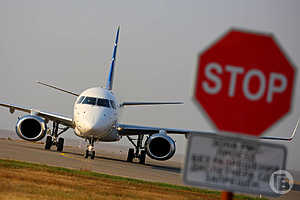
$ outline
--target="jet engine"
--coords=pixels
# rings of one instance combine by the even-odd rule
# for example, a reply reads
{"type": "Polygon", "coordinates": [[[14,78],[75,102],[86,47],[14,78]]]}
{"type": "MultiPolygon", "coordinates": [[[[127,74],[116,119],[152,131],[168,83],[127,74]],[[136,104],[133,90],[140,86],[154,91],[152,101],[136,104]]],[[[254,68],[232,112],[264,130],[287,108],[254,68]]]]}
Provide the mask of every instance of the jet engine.
{"type": "Polygon", "coordinates": [[[176,148],[174,140],[172,138],[165,134],[165,131],[161,132],[160,130],[160,133],[156,134],[153,135],[148,138],[145,144],[146,152],[149,157],[153,159],[160,160],[167,160],[171,158],[174,155],[176,148]]]}
{"type": "Polygon", "coordinates": [[[47,126],[44,119],[40,117],[33,115],[26,115],[18,119],[16,126],[16,132],[19,137],[25,140],[30,141],[38,141],[44,138],[46,134],[47,130],[47,126]]]}

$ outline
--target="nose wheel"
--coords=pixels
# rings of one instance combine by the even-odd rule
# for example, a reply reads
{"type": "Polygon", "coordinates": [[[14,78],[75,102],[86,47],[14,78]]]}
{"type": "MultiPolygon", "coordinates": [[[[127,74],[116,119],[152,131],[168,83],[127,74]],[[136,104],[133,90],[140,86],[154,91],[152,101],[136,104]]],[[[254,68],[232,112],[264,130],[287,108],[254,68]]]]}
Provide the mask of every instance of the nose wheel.
{"type": "Polygon", "coordinates": [[[60,135],[69,129],[69,127],[61,128],[59,127],[59,123],[55,122],[53,122],[53,127],[52,132],[48,135],[46,139],[45,148],[46,150],[50,150],[53,145],[55,145],[57,147],[57,151],[60,152],[64,151],[63,150],[64,144],[64,138],[58,138],[59,136],[60,135]]]}
{"type": "Polygon", "coordinates": [[[90,138],[88,139],[89,145],[88,143],[87,148],[84,154],[84,157],[87,158],[90,156],[91,159],[94,159],[95,158],[95,154],[94,145],[95,140],[94,138],[90,138]]]}

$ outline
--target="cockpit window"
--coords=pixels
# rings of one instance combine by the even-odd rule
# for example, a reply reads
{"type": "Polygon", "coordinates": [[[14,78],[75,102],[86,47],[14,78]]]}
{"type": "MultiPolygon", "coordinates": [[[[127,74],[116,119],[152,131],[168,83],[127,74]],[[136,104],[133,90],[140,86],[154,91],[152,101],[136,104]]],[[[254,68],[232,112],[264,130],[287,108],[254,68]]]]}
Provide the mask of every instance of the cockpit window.
{"type": "Polygon", "coordinates": [[[109,104],[109,100],[100,98],[97,100],[97,105],[100,106],[106,107],[110,107],[109,104]]]}
{"type": "Polygon", "coordinates": [[[114,109],[116,109],[116,103],[115,105],[114,101],[102,98],[99,98],[91,97],[82,96],[78,99],[77,104],[83,104],[96,105],[98,106],[110,108],[111,106],[114,109]]]}
{"type": "Polygon", "coordinates": [[[84,96],[82,96],[78,99],[77,104],[80,104],[84,98],[84,96]]]}
{"type": "Polygon", "coordinates": [[[93,97],[86,97],[82,102],[82,104],[96,105],[96,101],[97,99],[93,97]]]}
{"type": "Polygon", "coordinates": [[[116,109],[116,106],[114,102],[115,101],[109,100],[112,108],[115,109],[116,109]]]}

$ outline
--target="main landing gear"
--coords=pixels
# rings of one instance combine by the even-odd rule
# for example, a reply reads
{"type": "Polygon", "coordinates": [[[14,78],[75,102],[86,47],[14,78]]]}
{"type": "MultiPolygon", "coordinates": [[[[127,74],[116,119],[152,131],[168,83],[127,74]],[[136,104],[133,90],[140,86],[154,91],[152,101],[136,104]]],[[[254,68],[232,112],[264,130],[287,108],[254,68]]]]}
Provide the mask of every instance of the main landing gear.
{"type": "Polygon", "coordinates": [[[93,138],[88,138],[89,145],[88,145],[84,155],[85,158],[88,158],[90,156],[91,159],[94,159],[95,158],[95,154],[94,145],[95,139],[93,138]]]}
{"type": "Polygon", "coordinates": [[[134,139],[129,136],[127,136],[128,140],[132,143],[135,148],[130,148],[128,151],[127,161],[132,163],[134,158],[138,158],[140,164],[145,164],[146,156],[145,146],[143,146],[143,141],[144,135],[137,135],[139,136],[135,139],[134,139]],[[136,145],[135,143],[134,141],[136,141],[136,145]]]}
{"type": "Polygon", "coordinates": [[[60,152],[64,151],[63,150],[64,144],[64,138],[58,138],[59,134],[60,135],[69,129],[69,127],[61,128],[59,127],[59,123],[57,122],[53,122],[53,128],[50,136],[49,134],[46,139],[45,148],[47,150],[51,149],[51,146],[54,145],[57,147],[57,151],[60,152]],[[59,131],[60,129],[60,133],[59,131]]]}

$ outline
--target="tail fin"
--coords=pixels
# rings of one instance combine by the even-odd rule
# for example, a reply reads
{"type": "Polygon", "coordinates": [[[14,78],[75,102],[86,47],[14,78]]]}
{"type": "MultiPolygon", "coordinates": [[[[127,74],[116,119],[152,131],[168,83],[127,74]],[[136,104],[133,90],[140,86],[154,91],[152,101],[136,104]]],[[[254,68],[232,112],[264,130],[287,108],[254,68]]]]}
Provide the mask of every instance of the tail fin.
{"type": "Polygon", "coordinates": [[[112,90],[113,83],[114,67],[115,62],[116,58],[116,55],[118,42],[120,27],[118,27],[116,34],[116,36],[113,52],[111,64],[109,73],[106,85],[106,89],[111,90],[112,90]]]}

